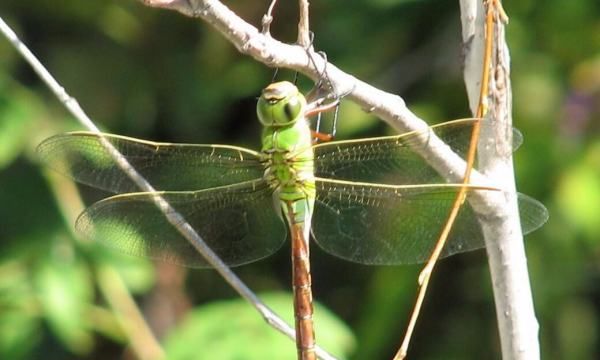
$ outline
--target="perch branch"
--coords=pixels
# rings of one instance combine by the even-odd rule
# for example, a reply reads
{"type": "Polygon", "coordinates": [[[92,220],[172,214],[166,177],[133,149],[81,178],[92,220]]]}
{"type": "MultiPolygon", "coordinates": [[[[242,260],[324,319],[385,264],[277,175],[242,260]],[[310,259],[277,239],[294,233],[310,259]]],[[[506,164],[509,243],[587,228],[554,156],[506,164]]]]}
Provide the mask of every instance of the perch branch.
{"type": "MultiPolygon", "coordinates": [[[[293,329],[279,317],[254,294],[208,246],[196,232],[174,208],[157,193],[153,198],[156,205],[163,213],[168,221],[189,241],[206,260],[240,295],[252,304],[263,317],[267,323],[290,338],[295,340],[295,334],[293,329]]],[[[81,124],[92,132],[100,133],[99,130],[79,105],[75,98],[70,96],[28,48],[20,40],[8,25],[0,17],[0,30],[23,57],[62,103],[81,124]]],[[[156,193],[156,191],[112,145],[109,141],[103,141],[103,144],[111,156],[116,160],[120,167],[134,182],[142,191],[156,193]]],[[[335,359],[318,346],[316,352],[320,359],[335,359]]]]}
{"type": "MultiPolygon", "coordinates": [[[[515,188],[509,150],[502,150],[497,145],[490,148],[500,150],[500,162],[486,161],[486,154],[479,155],[480,169],[484,167],[486,176],[474,169],[470,176],[471,184],[495,187],[506,191],[498,193],[477,194],[477,200],[471,204],[481,216],[490,259],[503,351],[507,359],[538,358],[537,329],[530,292],[518,215],[515,188]],[[512,266],[520,275],[496,275],[512,266]],[[514,296],[523,300],[508,305],[504,300],[514,296]],[[525,355],[518,357],[508,357],[512,353],[525,355]],[[503,247],[506,241],[516,247],[503,247]],[[510,214],[506,212],[508,198],[509,203],[510,214]],[[515,340],[506,340],[506,333],[515,340]]],[[[316,63],[312,65],[308,54],[301,46],[285,44],[262,34],[217,0],[139,0],[149,6],[164,8],[178,11],[187,16],[201,18],[217,30],[240,51],[269,66],[288,68],[302,73],[315,81],[319,79],[318,69],[325,69],[333,87],[341,93],[348,93],[347,98],[383,120],[400,132],[423,130],[428,125],[410,111],[399,96],[382,91],[342,71],[319,56],[312,56],[316,63]]],[[[463,25],[463,39],[466,50],[465,78],[471,107],[475,113],[479,98],[480,78],[482,72],[484,17],[481,0],[460,0],[463,25]]],[[[492,70],[493,77],[491,85],[494,96],[492,106],[500,108],[500,113],[494,109],[490,115],[498,126],[489,133],[486,127],[482,128],[481,140],[494,138],[494,134],[505,135],[510,127],[510,97],[508,71],[508,53],[503,37],[503,27],[499,26],[497,36],[501,43],[494,53],[496,61],[492,70]]],[[[466,162],[431,136],[429,145],[414,149],[426,158],[429,164],[452,183],[462,183],[466,168],[466,162]]],[[[505,17],[502,11],[498,10],[498,20],[505,17]]],[[[509,142],[511,136],[503,136],[509,142]]]]}
{"type": "MultiPolygon", "coordinates": [[[[190,17],[202,19],[217,30],[241,52],[270,67],[287,68],[302,73],[316,82],[324,76],[322,69],[326,70],[326,76],[331,82],[332,88],[345,95],[344,99],[350,100],[361,106],[364,110],[382,119],[399,132],[422,131],[428,129],[428,124],[409,110],[401,97],[381,90],[343,71],[312,50],[308,51],[301,46],[286,44],[263,34],[260,30],[245,21],[219,1],[213,0],[138,0],[146,5],[152,7],[174,10],[190,17]]],[[[453,152],[431,133],[422,140],[428,142],[429,146],[416,146],[415,150],[425,157],[429,164],[446,177],[449,182],[462,183],[466,167],[465,161],[453,152]]],[[[489,180],[473,169],[470,182],[475,185],[489,186],[489,180]]],[[[486,198],[477,205],[481,213],[489,213],[495,207],[493,198],[486,198]]]]}

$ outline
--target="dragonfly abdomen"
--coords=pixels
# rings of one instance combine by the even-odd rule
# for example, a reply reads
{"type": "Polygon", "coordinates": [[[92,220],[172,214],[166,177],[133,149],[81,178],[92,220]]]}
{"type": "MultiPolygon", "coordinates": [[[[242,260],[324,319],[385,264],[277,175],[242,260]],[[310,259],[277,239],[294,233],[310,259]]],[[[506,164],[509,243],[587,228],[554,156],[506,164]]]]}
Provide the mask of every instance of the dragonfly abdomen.
{"type": "Polygon", "coordinates": [[[278,197],[282,213],[287,220],[292,242],[292,255],[293,281],[296,335],[298,358],[304,360],[316,360],[315,349],[315,339],[313,327],[313,313],[309,256],[309,238],[312,212],[315,200],[314,157],[310,129],[304,115],[306,102],[295,86],[287,81],[271,85],[265,89],[257,106],[257,113],[261,122],[264,126],[262,137],[262,149],[266,166],[265,179],[278,197]]]}

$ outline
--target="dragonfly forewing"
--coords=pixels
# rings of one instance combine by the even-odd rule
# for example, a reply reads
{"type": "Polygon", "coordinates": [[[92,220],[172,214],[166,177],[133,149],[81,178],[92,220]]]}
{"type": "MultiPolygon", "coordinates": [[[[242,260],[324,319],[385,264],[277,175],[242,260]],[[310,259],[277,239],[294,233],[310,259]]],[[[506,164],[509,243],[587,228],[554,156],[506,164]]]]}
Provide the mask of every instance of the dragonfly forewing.
{"type": "Polygon", "coordinates": [[[158,194],[180,213],[219,257],[230,266],[237,266],[258,260],[270,255],[279,249],[286,238],[286,229],[280,217],[273,206],[272,190],[263,180],[199,191],[187,192],[134,193],[114,196],[95,203],[82,213],[76,223],[77,230],[87,237],[128,254],[162,260],[189,267],[210,267],[190,242],[186,239],[169,223],[164,215],[155,204],[155,196],[158,194]]]}
{"type": "MultiPolygon", "coordinates": [[[[396,185],[447,183],[447,176],[440,175],[420,153],[419,149],[430,148],[440,146],[449,147],[455,154],[464,159],[469,149],[473,127],[478,122],[483,121],[475,118],[457,120],[434,126],[422,131],[416,131],[394,136],[371,138],[325,143],[314,146],[315,160],[315,174],[319,177],[361,182],[378,183],[396,185]],[[444,142],[433,141],[434,134],[444,142]]],[[[513,148],[515,149],[522,143],[522,136],[517,130],[513,128],[513,148]]]]}
{"type": "Polygon", "coordinates": [[[107,141],[156,189],[163,191],[192,191],[233,184],[262,178],[264,167],[260,162],[258,153],[240,147],[221,145],[183,144],[158,143],[115,135],[84,132],[72,132],[51,137],[39,145],[37,150],[42,161],[55,170],[72,178],[81,183],[115,193],[124,193],[140,191],[139,187],[128,177],[102,142],[107,141]]]}

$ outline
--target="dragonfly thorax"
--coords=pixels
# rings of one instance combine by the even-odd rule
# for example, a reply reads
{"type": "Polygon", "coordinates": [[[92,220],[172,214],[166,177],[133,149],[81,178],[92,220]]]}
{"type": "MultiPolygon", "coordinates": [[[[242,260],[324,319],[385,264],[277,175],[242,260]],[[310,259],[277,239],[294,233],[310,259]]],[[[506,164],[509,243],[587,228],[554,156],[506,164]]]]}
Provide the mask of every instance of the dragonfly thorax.
{"type": "Polygon", "coordinates": [[[288,82],[281,82],[270,85],[263,92],[257,106],[257,112],[260,120],[263,125],[262,138],[262,151],[266,164],[265,178],[271,187],[276,190],[277,196],[283,201],[293,201],[314,194],[314,174],[312,140],[310,128],[303,114],[306,101],[294,85],[288,82]]]}
{"type": "Polygon", "coordinates": [[[266,166],[265,176],[267,180],[272,186],[281,190],[285,193],[297,192],[305,183],[314,183],[314,174],[312,142],[310,130],[306,121],[302,120],[288,126],[282,127],[265,127],[263,131],[262,142],[263,144],[262,149],[266,166]]]}

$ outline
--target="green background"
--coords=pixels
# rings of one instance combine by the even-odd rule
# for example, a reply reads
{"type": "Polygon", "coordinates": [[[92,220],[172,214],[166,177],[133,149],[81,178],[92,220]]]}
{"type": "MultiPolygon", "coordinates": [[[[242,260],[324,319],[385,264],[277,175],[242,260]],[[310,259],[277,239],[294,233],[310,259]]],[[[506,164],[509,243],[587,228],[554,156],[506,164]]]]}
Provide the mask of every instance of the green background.
{"type": "MultiPolygon", "coordinates": [[[[35,160],[35,145],[52,134],[81,128],[4,39],[0,42],[0,359],[134,359],[109,300],[120,294],[115,282],[101,278],[115,268],[173,359],[294,359],[294,344],[263,324],[261,318],[228,287],[214,271],[194,271],[122,256],[75,238],[71,224],[83,206],[73,184],[42,169],[35,160]]],[[[527,237],[527,255],[544,359],[594,359],[600,356],[600,3],[594,0],[534,2],[529,0],[506,4],[510,20],[506,31],[511,52],[515,126],[523,132],[525,142],[515,155],[518,190],[540,200],[549,208],[551,219],[542,229],[527,237]]],[[[208,24],[168,11],[148,8],[133,0],[109,1],[4,0],[0,4],[0,13],[103,131],[157,141],[230,144],[258,148],[260,127],[255,116],[255,99],[273,75],[273,70],[242,55],[208,24]]],[[[460,66],[461,51],[458,1],[347,0],[311,2],[311,22],[316,48],[342,69],[382,89],[402,96],[412,111],[434,123],[469,116],[460,66]]],[[[314,295],[318,301],[317,340],[342,359],[390,359],[399,344],[413,301],[419,267],[371,267],[349,263],[327,255],[314,245],[312,252],[314,295]]],[[[492,292],[484,250],[444,259],[437,268],[409,354],[412,359],[497,359],[501,358],[492,292]]],[[[291,319],[289,245],[267,260],[235,269],[236,273],[276,309],[291,319]]],[[[347,100],[341,107],[338,139],[394,133],[389,127],[347,100]]],[[[277,5],[272,31],[275,38],[289,42],[295,41],[297,3],[291,0],[277,5]]],[[[258,26],[268,1],[227,1],[228,5],[248,22],[258,26]]],[[[80,187],[85,204],[106,195],[80,187]]],[[[279,79],[292,79],[292,72],[281,71],[279,79]]],[[[299,85],[307,92],[311,84],[302,78],[299,85]]]]}

